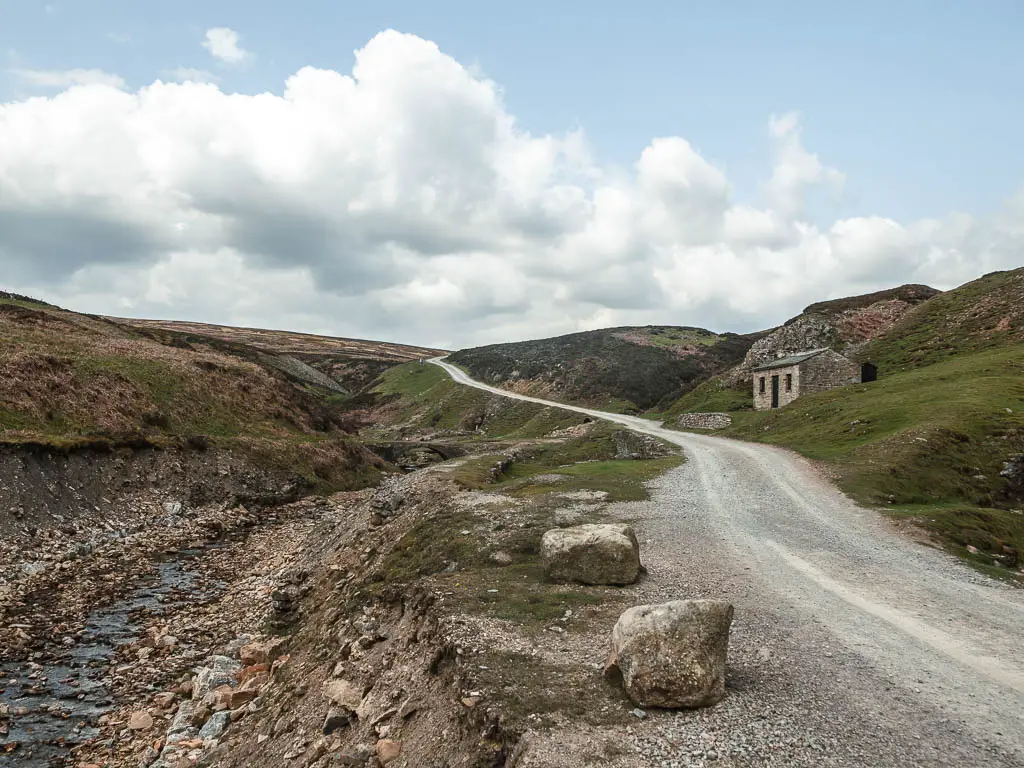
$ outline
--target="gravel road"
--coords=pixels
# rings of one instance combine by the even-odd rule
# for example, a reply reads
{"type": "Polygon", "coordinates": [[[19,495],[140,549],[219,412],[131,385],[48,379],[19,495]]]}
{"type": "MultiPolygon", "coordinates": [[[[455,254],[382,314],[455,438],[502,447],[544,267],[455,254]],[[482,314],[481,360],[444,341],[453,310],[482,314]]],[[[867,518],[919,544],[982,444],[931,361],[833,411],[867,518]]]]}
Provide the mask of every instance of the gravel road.
{"type": "Polygon", "coordinates": [[[632,741],[652,765],[1024,766],[1024,591],[983,577],[947,555],[903,536],[880,514],[855,505],[815,471],[811,463],[785,449],[663,429],[649,420],[559,404],[488,387],[439,359],[433,361],[459,382],[505,396],[561,407],[613,421],[683,447],[688,462],[657,480],[638,522],[649,578],[640,588],[644,600],[713,596],[731,599],[737,608],[730,658],[730,695],[722,705],[699,713],[660,714],[637,725],[632,741]]]}

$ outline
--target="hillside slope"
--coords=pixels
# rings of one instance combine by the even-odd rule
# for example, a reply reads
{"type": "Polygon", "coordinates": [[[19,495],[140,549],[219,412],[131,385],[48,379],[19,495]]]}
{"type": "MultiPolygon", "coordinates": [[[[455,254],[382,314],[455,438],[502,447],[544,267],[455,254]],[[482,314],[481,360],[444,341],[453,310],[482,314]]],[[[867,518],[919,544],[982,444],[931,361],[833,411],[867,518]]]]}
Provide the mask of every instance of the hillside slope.
{"type": "Polygon", "coordinates": [[[855,357],[866,343],[885,334],[913,308],[938,295],[939,291],[924,285],[904,285],[893,289],[811,304],[798,315],[765,335],[752,345],[742,364],[733,375],[748,376],[750,369],[778,357],[797,353],[810,349],[829,347],[842,354],[855,357]]]}
{"type": "Polygon", "coordinates": [[[294,380],[338,392],[352,393],[360,391],[390,367],[413,360],[427,358],[442,354],[442,350],[385,342],[342,338],[285,331],[222,326],[195,322],[129,319],[109,317],[110,321],[169,344],[191,346],[208,346],[275,367],[294,380]]]}
{"type": "Polygon", "coordinates": [[[1015,270],[991,273],[949,292],[938,295],[908,312],[885,334],[868,343],[862,350],[862,355],[878,365],[881,371],[906,370],[938,362],[967,353],[1024,344],[1024,267],[1015,270]]]}
{"type": "Polygon", "coordinates": [[[0,442],[8,451],[31,446],[68,451],[85,448],[148,447],[204,451],[212,448],[243,453],[255,464],[303,476],[312,486],[346,487],[363,484],[375,475],[378,461],[349,436],[355,426],[324,396],[328,390],[300,386],[273,367],[202,344],[170,343],[104,318],[75,313],[12,294],[0,294],[0,442]]]}
{"type": "Polygon", "coordinates": [[[478,379],[517,391],[558,400],[624,411],[646,410],[676,399],[704,379],[735,364],[742,359],[758,335],[716,334],[703,329],[671,326],[613,328],[578,333],[546,339],[487,346],[457,351],[448,358],[463,367],[478,379]]]}

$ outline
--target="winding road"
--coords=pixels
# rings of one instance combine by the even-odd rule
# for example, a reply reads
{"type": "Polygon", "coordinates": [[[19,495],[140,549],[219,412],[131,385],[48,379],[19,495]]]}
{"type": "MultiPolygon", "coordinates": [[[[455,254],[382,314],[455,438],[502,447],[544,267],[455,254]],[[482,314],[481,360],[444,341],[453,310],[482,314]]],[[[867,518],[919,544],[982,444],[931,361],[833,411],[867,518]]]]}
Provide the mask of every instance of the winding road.
{"type": "MultiPolygon", "coordinates": [[[[833,644],[866,679],[858,695],[922,714],[907,719],[935,722],[906,738],[930,739],[937,754],[970,743],[968,750],[978,761],[938,757],[933,761],[911,756],[907,765],[1024,765],[1024,591],[995,581],[966,568],[953,557],[904,536],[882,515],[854,504],[816,471],[812,463],[782,448],[666,429],[646,419],[556,403],[491,387],[470,378],[465,372],[439,358],[430,361],[446,370],[456,382],[503,396],[571,410],[617,423],[682,447],[688,461],[654,485],[652,503],[665,512],[657,537],[666,553],[674,550],[666,541],[678,540],[675,550],[704,541],[731,570],[730,588],[751,596],[751,603],[770,602],[780,614],[818,627],[820,642],[833,644]]],[[[807,648],[807,655],[816,656],[821,648],[807,648]]]]}

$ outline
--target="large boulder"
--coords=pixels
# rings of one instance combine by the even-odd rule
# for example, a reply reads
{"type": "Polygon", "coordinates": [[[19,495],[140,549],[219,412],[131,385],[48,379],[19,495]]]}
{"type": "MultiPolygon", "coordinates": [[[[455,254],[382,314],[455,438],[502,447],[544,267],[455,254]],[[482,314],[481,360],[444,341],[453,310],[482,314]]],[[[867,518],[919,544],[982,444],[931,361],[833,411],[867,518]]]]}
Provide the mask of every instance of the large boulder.
{"type": "Polygon", "coordinates": [[[633,529],[625,524],[588,524],[565,528],[558,528],[547,531],[542,538],[540,552],[545,572],[551,580],[563,582],[575,582],[592,585],[623,585],[635,582],[640,572],[639,545],[633,529]]]}
{"type": "Polygon", "coordinates": [[[620,672],[626,694],[638,707],[693,708],[713,705],[721,701],[725,693],[726,661],[733,606],[722,600],[680,600],[662,604],[637,606],[622,613],[612,632],[612,649],[607,672],[620,672]]]}

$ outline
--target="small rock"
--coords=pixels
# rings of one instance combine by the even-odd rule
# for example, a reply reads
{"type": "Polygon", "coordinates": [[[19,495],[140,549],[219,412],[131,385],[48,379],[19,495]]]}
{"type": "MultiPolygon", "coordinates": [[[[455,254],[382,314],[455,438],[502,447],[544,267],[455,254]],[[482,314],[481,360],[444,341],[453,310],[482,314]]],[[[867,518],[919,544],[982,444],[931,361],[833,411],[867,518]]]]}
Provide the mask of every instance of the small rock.
{"type": "Polygon", "coordinates": [[[330,735],[339,730],[348,726],[351,721],[351,710],[332,708],[327,711],[321,732],[325,735],[330,735]]]}
{"type": "Polygon", "coordinates": [[[281,638],[272,638],[272,639],[250,643],[240,648],[240,660],[245,667],[262,664],[269,665],[283,653],[285,640],[281,638]]]}
{"type": "Polygon", "coordinates": [[[324,682],[324,695],[336,706],[354,712],[358,709],[363,697],[361,687],[345,679],[335,679],[324,682]]]}
{"type": "Polygon", "coordinates": [[[372,749],[366,745],[357,745],[342,751],[337,757],[337,762],[343,766],[364,766],[373,753],[372,749]]]}
{"type": "Polygon", "coordinates": [[[176,698],[176,693],[172,691],[164,692],[156,694],[153,698],[154,704],[161,709],[169,709],[173,704],[176,698]]]}
{"type": "Polygon", "coordinates": [[[226,711],[222,711],[213,714],[200,730],[198,735],[202,739],[215,739],[221,736],[228,726],[230,721],[230,712],[226,711]]]}
{"type": "Polygon", "coordinates": [[[387,739],[383,739],[377,742],[375,750],[378,759],[383,766],[398,758],[401,752],[401,743],[399,742],[387,739]]]}
{"type": "Polygon", "coordinates": [[[235,674],[241,666],[237,661],[225,656],[212,656],[208,665],[200,669],[193,680],[192,693],[193,700],[201,700],[214,689],[226,685],[231,686],[235,681],[235,674]]]}
{"type": "Polygon", "coordinates": [[[398,709],[397,716],[403,720],[408,718],[418,711],[420,707],[419,702],[412,698],[410,698],[400,705],[398,709]]]}
{"type": "Polygon", "coordinates": [[[128,728],[132,730],[147,730],[153,727],[154,723],[154,719],[148,712],[142,711],[136,711],[129,717],[128,728]]]}
{"type": "Polygon", "coordinates": [[[510,565],[514,562],[514,558],[507,552],[499,550],[495,552],[490,556],[490,560],[494,563],[500,566],[505,566],[510,565]]]}

